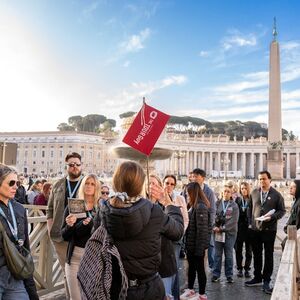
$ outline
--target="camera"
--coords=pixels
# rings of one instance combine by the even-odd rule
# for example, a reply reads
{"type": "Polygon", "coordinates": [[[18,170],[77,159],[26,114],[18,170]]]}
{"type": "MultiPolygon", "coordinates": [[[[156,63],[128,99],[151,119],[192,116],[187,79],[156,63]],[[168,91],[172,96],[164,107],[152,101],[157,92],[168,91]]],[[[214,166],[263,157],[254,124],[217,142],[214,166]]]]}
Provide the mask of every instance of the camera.
{"type": "Polygon", "coordinates": [[[221,214],[217,214],[215,220],[215,226],[217,227],[221,227],[225,225],[226,218],[225,217],[223,213],[219,213],[221,214]]]}

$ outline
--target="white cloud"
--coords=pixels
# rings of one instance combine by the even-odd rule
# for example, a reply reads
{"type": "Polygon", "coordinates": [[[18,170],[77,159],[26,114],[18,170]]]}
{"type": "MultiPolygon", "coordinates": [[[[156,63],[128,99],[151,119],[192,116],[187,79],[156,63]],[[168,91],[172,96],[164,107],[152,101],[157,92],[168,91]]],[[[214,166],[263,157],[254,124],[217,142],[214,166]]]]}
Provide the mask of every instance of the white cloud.
{"type": "Polygon", "coordinates": [[[282,91],[282,100],[284,101],[299,100],[299,104],[300,102],[300,89],[296,89],[298,90],[286,91],[282,91]]]}
{"type": "Polygon", "coordinates": [[[125,41],[120,44],[120,47],[121,51],[126,53],[133,52],[137,52],[144,48],[144,42],[147,40],[151,33],[151,29],[147,28],[143,30],[138,34],[135,34],[131,36],[125,41]]]}
{"type": "Polygon", "coordinates": [[[155,92],[162,89],[173,86],[178,86],[182,85],[187,82],[187,77],[183,75],[171,75],[157,81],[139,82],[134,82],[127,88],[122,91],[116,95],[99,95],[99,98],[101,98],[101,106],[106,108],[106,111],[109,116],[113,116],[132,110],[137,111],[140,107],[143,96],[144,97],[148,98],[155,92]]]}
{"type": "Polygon", "coordinates": [[[249,79],[247,80],[241,81],[220,86],[216,87],[215,90],[217,92],[227,93],[240,92],[248,89],[259,88],[268,85],[268,80],[269,80],[268,76],[268,72],[265,72],[261,71],[263,72],[258,72],[246,74],[242,74],[241,76],[246,79],[249,79]]]}
{"type": "Polygon", "coordinates": [[[226,51],[233,49],[231,48],[244,47],[252,47],[257,45],[257,40],[256,36],[252,33],[251,33],[247,35],[243,34],[236,30],[234,30],[229,33],[229,35],[224,37],[221,42],[222,46],[222,48],[226,51]]]}
{"type": "Polygon", "coordinates": [[[196,116],[208,120],[229,121],[227,120],[237,119],[241,120],[241,115],[245,114],[254,113],[259,113],[264,112],[268,109],[268,105],[259,105],[253,106],[239,106],[229,107],[229,105],[226,109],[218,110],[216,108],[208,109],[204,109],[196,110],[198,109],[190,110],[180,110],[180,115],[189,116],[196,116]]]}
{"type": "Polygon", "coordinates": [[[85,18],[90,18],[97,9],[100,3],[100,1],[94,1],[92,2],[82,10],[82,16],[85,18]]]}
{"type": "Polygon", "coordinates": [[[131,13],[138,19],[145,18],[149,19],[156,14],[156,12],[159,6],[159,1],[146,1],[144,2],[140,1],[142,2],[138,2],[134,5],[135,4],[128,4],[125,6],[129,11],[131,13]]]}
{"type": "Polygon", "coordinates": [[[203,51],[203,50],[199,52],[198,56],[203,57],[209,57],[210,56],[210,52],[206,51],[203,51]]]}
{"type": "Polygon", "coordinates": [[[123,64],[124,69],[125,68],[129,67],[130,63],[129,59],[128,61],[127,59],[123,64]]]}
{"type": "Polygon", "coordinates": [[[290,42],[281,43],[280,48],[282,49],[280,50],[286,51],[290,51],[295,49],[300,48],[300,43],[296,41],[288,41],[290,42]]]}

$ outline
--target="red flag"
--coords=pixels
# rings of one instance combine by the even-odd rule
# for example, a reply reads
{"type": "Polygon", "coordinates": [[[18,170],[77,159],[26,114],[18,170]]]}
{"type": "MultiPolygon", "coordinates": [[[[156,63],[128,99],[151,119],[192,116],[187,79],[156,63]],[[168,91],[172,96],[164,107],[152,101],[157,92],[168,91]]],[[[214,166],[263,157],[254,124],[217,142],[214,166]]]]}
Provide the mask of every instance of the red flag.
{"type": "Polygon", "coordinates": [[[135,118],[131,126],[124,137],[123,142],[127,144],[131,147],[143,153],[148,156],[150,155],[153,148],[170,117],[170,116],[144,103],[141,109],[135,118]]]}

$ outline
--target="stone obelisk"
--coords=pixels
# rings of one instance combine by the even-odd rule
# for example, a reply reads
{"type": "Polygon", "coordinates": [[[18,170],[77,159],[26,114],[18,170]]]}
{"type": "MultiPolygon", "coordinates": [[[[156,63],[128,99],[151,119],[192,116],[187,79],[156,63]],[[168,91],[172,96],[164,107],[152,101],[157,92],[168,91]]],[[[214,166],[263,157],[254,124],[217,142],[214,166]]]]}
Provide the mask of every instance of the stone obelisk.
{"type": "Polygon", "coordinates": [[[270,46],[270,54],[269,77],[269,108],[268,131],[268,153],[267,164],[268,170],[271,174],[273,179],[283,179],[283,165],[282,142],[282,130],[281,107],[281,92],[280,69],[280,61],[279,44],[277,38],[276,20],[274,17],[273,34],[273,39],[270,46]]]}

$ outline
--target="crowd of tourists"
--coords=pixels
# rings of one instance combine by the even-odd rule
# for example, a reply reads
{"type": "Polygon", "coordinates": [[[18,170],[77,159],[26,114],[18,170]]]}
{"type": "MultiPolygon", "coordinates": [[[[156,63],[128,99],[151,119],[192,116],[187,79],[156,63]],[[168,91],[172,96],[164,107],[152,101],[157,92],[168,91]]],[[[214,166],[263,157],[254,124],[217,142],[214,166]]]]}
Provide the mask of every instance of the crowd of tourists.
{"type": "MultiPolygon", "coordinates": [[[[180,190],[176,189],[177,179],[173,174],[166,174],[163,179],[154,174],[146,175],[142,167],[136,162],[125,161],[116,168],[112,181],[112,186],[100,182],[97,176],[93,174],[83,175],[81,156],[74,152],[65,156],[67,175],[53,183],[37,180],[27,190],[23,184],[24,176],[17,174],[15,170],[4,165],[0,165],[0,220],[9,238],[18,245],[30,250],[26,212],[21,204],[47,205],[47,221],[48,231],[64,274],[66,295],[69,300],[85,299],[172,300],[199,300],[210,299],[206,290],[207,276],[216,285],[221,279],[223,256],[224,258],[224,274],[228,286],[234,284],[235,276],[246,278],[245,285],[249,287],[260,285],[264,293],[271,294],[273,289],[270,284],[273,271],[273,255],[278,221],[285,213],[284,197],[271,185],[271,174],[267,171],[261,171],[258,176],[258,186],[253,188],[244,180],[238,185],[232,181],[225,182],[218,196],[205,181],[206,175],[205,170],[197,168],[191,171],[188,183],[180,190]],[[80,216],[70,211],[70,204],[75,199],[83,199],[85,204],[84,214],[80,216]],[[187,274],[179,273],[180,259],[185,255],[187,262],[187,274]],[[184,290],[180,288],[180,276],[185,276],[186,286],[184,290]],[[196,277],[198,285],[197,290],[195,286],[196,277]]],[[[26,278],[16,278],[8,263],[2,239],[0,239],[0,299],[38,299],[37,293],[32,274],[26,278]]],[[[290,193],[294,199],[290,216],[285,228],[289,225],[300,227],[300,181],[296,180],[290,183],[290,193]]]]}

